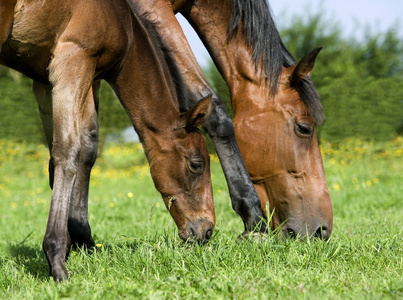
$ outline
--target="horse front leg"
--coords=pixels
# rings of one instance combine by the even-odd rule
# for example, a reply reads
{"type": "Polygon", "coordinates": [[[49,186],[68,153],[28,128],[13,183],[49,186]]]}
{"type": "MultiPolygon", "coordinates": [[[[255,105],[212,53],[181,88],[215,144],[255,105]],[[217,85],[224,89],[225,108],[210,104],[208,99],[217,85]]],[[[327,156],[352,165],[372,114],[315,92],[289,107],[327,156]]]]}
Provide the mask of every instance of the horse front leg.
{"type": "Polygon", "coordinates": [[[82,117],[86,116],[85,110],[88,92],[91,86],[96,62],[94,58],[89,58],[85,51],[75,44],[70,42],[59,42],[54,51],[54,56],[49,66],[50,80],[53,86],[52,93],[53,127],[53,141],[51,155],[54,167],[54,176],[52,197],[47,225],[43,244],[43,248],[49,264],[50,274],[56,282],[69,278],[65,264],[71,245],[71,241],[68,231],[68,222],[70,211],[70,204],[73,193],[73,189],[76,181],[81,153],[81,131],[83,127],[82,117]]]}
{"type": "Polygon", "coordinates": [[[211,138],[213,142],[223,170],[227,183],[231,200],[232,206],[235,211],[242,219],[245,231],[244,235],[254,231],[267,232],[267,228],[261,206],[261,201],[251,180],[238,146],[235,136],[234,128],[232,122],[227,113],[224,104],[212,89],[214,107],[209,118],[205,123],[204,128],[211,138]]]}
{"type": "MultiPolygon", "coordinates": [[[[77,169],[77,178],[74,185],[70,206],[68,222],[68,231],[72,245],[75,247],[79,247],[83,246],[87,248],[94,248],[94,242],[91,235],[91,230],[88,221],[88,195],[90,175],[91,169],[95,162],[97,154],[98,138],[98,124],[97,120],[98,102],[98,94],[100,82],[94,83],[87,96],[84,109],[85,116],[82,120],[83,124],[81,132],[81,153],[77,169]]],[[[43,128],[50,152],[52,151],[53,137],[52,86],[33,81],[33,91],[36,99],[43,128]]],[[[54,176],[54,166],[53,159],[49,159],[49,181],[51,188],[53,188],[54,176]]]]}
{"type": "Polygon", "coordinates": [[[77,173],[77,177],[74,185],[69,214],[68,223],[68,230],[73,247],[84,247],[87,249],[93,248],[95,244],[91,235],[91,231],[88,220],[88,196],[91,170],[97,158],[98,138],[98,94],[100,86],[100,82],[94,83],[87,96],[84,109],[84,116],[82,120],[81,139],[81,149],[77,173]]]}

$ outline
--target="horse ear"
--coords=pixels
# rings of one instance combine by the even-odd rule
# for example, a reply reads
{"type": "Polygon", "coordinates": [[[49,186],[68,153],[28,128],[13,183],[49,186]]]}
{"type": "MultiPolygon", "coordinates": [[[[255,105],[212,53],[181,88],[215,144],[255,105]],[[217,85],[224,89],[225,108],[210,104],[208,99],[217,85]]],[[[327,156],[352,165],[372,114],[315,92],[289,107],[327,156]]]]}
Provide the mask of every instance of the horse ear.
{"type": "Polygon", "coordinates": [[[203,125],[203,124],[205,120],[210,114],[213,105],[211,101],[212,97],[210,96],[204,99],[203,99],[196,103],[194,107],[187,112],[181,115],[181,117],[185,122],[185,126],[187,130],[191,130],[203,125]]]}
{"type": "Polygon", "coordinates": [[[322,49],[322,47],[318,47],[311,51],[302,58],[296,65],[290,79],[290,83],[292,87],[294,87],[302,80],[306,79],[306,76],[310,76],[316,60],[317,56],[322,49]]]}

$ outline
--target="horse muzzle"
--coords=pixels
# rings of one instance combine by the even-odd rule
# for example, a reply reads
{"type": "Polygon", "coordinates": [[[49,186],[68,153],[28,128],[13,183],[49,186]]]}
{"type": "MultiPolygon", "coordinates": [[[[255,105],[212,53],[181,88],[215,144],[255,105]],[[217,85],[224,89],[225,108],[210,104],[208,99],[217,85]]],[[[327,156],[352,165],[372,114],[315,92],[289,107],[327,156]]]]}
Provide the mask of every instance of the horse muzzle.
{"type": "Polygon", "coordinates": [[[196,242],[200,244],[206,244],[210,240],[214,230],[214,224],[206,218],[202,218],[194,222],[192,221],[188,221],[184,229],[179,231],[179,235],[182,240],[186,242],[196,242]]]}
{"type": "Polygon", "coordinates": [[[323,221],[316,220],[308,222],[298,222],[288,221],[282,226],[281,231],[284,236],[290,238],[303,238],[310,237],[317,238],[325,240],[328,240],[332,232],[332,223],[325,222],[323,221]]]}

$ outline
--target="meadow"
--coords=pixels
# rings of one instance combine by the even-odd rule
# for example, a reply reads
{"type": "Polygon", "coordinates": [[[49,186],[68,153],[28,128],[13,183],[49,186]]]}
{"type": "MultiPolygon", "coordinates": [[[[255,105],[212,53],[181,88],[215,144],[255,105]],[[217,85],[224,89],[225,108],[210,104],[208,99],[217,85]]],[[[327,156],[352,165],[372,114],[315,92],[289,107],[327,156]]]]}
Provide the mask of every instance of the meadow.
{"type": "Polygon", "coordinates": [[[403,299],[403,137],[398,137],[390,141],[381,143],[360,139],[346,139],[337,143],[321,142],[325,170],[334,210],[333,234],[329,241],[307,240],[284,240],[271,233],[265,239],[237,240],[243,229],[242,221],[232,210],[226,185],[217,157],[211,156],[213,183],[217,225],[212,240],[205,246],[186,244],[178,238],[175,225],[153,185],[141,146],[134,144],[110,144],[105,146],[93,170],[90,191],[89,219],[96,245],[96,251],[90,255],[82,251],[72,252],[67,264],[71,280],[57,285],[48,276],[48,267],[41,246],[46,224],[51,194],[47,176],[48,151],[44,146],[16,141],[0,140],[0,294],[2,299],[108,299],[131,298],[154,299],[253,299],[283,298],[300,299],[403,299]]]}

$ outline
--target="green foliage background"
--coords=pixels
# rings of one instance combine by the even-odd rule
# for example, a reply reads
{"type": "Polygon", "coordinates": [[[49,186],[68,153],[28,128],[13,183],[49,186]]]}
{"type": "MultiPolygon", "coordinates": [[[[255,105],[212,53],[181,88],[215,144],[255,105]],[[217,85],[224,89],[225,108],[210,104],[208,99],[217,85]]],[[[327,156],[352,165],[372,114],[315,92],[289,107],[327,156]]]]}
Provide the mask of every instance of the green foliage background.
{"type": "MultiPolygon", "coordinates": [[[[0,138],[6,138],[15,139],[27,142],[46,142],[42,129],[36,102],[32,92],[32,81],[15,71],[0,66],[0,138]]],[[[101,141],[107,134],[118,132],[131,125],[129,118],[110,87],[104,82],[102,82],[100,92],[99,121],[101,141]]]]}
{"type": "Polygon", "coordinates": [[[402,132],[403,118],[403,43],[398,31],[394,28],[382,33],[375,33],[366,28],[362,40],[344,38],[341,30],[336,23],[326,20],[322,12],[305,18],[301,17],[294,18],[289,27],[282,31],[282,37],[289,50],[299,59],[310,50],[320,45],[324,47],[319,56],[313,72],[312,79],[319,90],[328,120],[320,130],[321,136],[328,140],[338,140],[348,137],[368,137],[378,140],[389,139],[402,132]]]}

